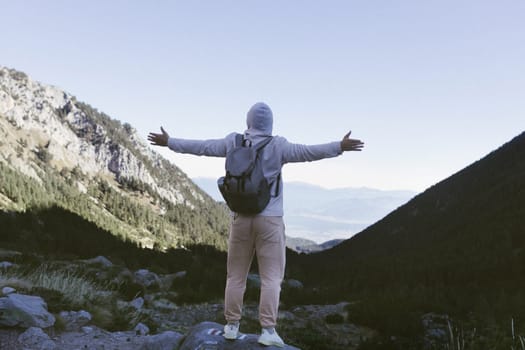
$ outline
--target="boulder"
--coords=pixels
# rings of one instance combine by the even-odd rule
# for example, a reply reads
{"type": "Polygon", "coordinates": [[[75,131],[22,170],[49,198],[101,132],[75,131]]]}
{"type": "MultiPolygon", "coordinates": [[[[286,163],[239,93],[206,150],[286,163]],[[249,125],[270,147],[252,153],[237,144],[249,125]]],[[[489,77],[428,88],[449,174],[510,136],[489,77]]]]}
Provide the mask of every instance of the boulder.
{"type": "Polygon", "coordinates": [[[185,271],[180,271],[174,274],[174,277],[177,279],[181,279],[185,277],[186,277],[187,273],[187,271],[183,270],[185,271]]]}
{"type": "Polygon", "coordinates": [[[14,264],[8,261],[3,261],[1,262],[0,263],[0,269],[7,269],[14,266],[14,264]]]}
{"type": "Polygon", "coordinates": [[[154,286],[159,286],[160,282],[160,279],[158,275],[146,269],[139,269],[141,270],[137,270],[134,274],[134,279],[135,283],[137,283],[147,288],[154,286]]]}
{"type": "Polygon", "coordinates": [[[184,336],[178,332],[168,331],[153,336],[137,334],[146,331],[146,328],[138,327],[141,328],[130,331],[123,331],[109,332],[95,326],[82,327],[80,331],[65,332],[54,338],[58,349],[63,350],[98,349],[96,350],[107,349],[132,350],[177,350],[181,340],[184,336]]]}
{"type": "Polygon", "coordinates": [[[177,310],[178,308],[177,304],[161,296],[157,295],[150,299],[148,298],[150,300],[148,304],[151,307],[155,309],[159,310],[163,312],[171,312],[177,310]]]}
{"type": "Polygon", "coordinates": [[[298,280],[294,279],[288,279],[283,282],[283,287],[289,289],[295,289],[300,290],[304,288],[304,287],[303,283],[298,280]]]}
{"type": "Polygon", "coordinates": [[[223,325],[213,322],[202,322],[191,328],[178,350],[212,349],[233,350],[274,350],[278,349],[291,350],[299,350],[298,348],[288,345],[282,348],[271,346],[266,346],[262,345],[257,342],[259,335],[251,334],[242,334],[235,340],[226,340],[223,336],[223,325]]]}
{"type": "Polygon", "coordinates": [[[2,294],[4,295],[8,295],[16,292],[16,289],[15,289],[11,287],[7,286],[2,288],[2,294]]]}
{"type": "Polygon", "coordinates": [[[91,321],[92,317],[90,313],[83,310],[77,311],[79,312],[73,311],[64,311],[60,312],[60,316],[63,320],[65,324],[65,328],[67,331],[78,330],[89,323],[91,321]]]}
{"type": "Polygon", "coordinates": [[[90,334],[94,332],[94,327],[87,326],[83,326],[82,328],[81,326],[80,332],[82,332],[84,334],[90,334]]]}
{"type": "Polygon", "coordinates": [[[30,327],[24,332],[19,335],[18,339],[18,343],[22,345],[24,349],[52,350],[57,349],[56,345],[44,331],[40,328],[36,327],[30,327]]]}
{"type": "MultiPolygon", "coordinates": [[[[0,259],[11,259],[15,257],[23,255],[21,253],[17,251],[7,250],[0,248],[0,259]]],[[[1,96],[0,98],[1,100],[1,96]]]]}
{"type": "Polygon", "coordinates": [[[134,330],[136,335],[139,335],[144,336],[149,334],[150,330],[148,326],[142,323],[138,323],[135,327],[134,330]]]}
{"type": "Polygon", "coordinates": [[[180,272],[160,276],[160,289],[163,290],[169,290],[175,282],[177,280],[181,280],[185,278],[188,272],[184,271],[178,271],[180,272]]]}
{"type": "Polygon", "coordinates": [[[85,263],[96,265],[103,267],[112,267],[113,265],[113,264],[110,260],[103,256],[97,256],[97,257],[90,259],[84,260],[85,263]]]}
{"type": "Polygon", "coordinates": [[[52,326],[55,322],[55,317],[47,311],[47,305],[41,297],[18,294],[10,294],[5,297],[0,298],[0,325],[3,326],[34,327],[45,328],[52,326]]]}
{"type": "Polygon", "coordinates": [[[142,309],[144,305],[144,299],[141,297],[137,297],[139,298],[136,298],[129,303],[129,307],[130,305],[133,309],[138,310],[142,309]]]}
{"type": "Polygon", "coordinates": [[[171,331],[166,331],[156,335],[144,337],[144,341],[139,349],[142,350],[168,350],[179,349],[179,345],[184,336],[179,333],[171,331]]]}

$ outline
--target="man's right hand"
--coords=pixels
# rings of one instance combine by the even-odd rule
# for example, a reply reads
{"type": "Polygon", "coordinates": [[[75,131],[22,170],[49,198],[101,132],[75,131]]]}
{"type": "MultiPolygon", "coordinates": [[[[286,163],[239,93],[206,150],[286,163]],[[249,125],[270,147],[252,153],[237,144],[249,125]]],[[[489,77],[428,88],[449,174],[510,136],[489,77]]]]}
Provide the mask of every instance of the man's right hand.
{"type": "Polygon", "coordinates": [[[153,133],[149,133],[148,138],[148,142],[149,140],[152,145],[161,146],[167,146],[168,144],[169,135],[161,126],[161,134],[153,133]]]}

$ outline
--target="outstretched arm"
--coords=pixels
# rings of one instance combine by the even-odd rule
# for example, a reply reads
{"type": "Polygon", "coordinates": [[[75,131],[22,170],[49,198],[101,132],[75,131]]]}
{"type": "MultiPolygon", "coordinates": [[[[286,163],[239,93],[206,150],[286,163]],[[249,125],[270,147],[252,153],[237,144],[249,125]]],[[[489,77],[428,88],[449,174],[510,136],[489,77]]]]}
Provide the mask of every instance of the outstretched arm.
{"type": "Polygon", "coordinates": [[[364,146],[364,144],[361,140],[355,139],[351,139],[348,137],[352,134],[350,130],[343,138],[341,142],[341,149],[343,152],[346,151],[361,151],[364,146]]]}
{"type": "Polygon", "coordinates": [[[166,146],[178,153],[186,153],[201,156],[206,156],[225,157],[227,150],[227,144],[232,143],[235,137],[233,133],[225,138],[221,139],[205,140],[194,140],[175,138],[170,138],[169,134],[161,127],[161,133],[151,133],[148,135],[148,139],[152,145],[159,146],[166,146]]]}
{"type": "Polygon", "coordinates": [[[168,143],[169,135],[161,126],[161,134],[153,133],[149,133],[148,138],[148,139],[152,145],[159,146],[168,146],[168,143]]]}
{"type": "Polygon", "coordinates": [[[349,138],[351,131],[345,135],[341,141],[336,141],[324,144],[314,145],[307,145],[290,143],[286,142],[283,148],[283,156],[282,160],[283,164],[290,162],[300,162],[313,161],[322,159],[335,157],[346,151],[361,151],[364,146],[363,142],[359,140],[349,138]]]}

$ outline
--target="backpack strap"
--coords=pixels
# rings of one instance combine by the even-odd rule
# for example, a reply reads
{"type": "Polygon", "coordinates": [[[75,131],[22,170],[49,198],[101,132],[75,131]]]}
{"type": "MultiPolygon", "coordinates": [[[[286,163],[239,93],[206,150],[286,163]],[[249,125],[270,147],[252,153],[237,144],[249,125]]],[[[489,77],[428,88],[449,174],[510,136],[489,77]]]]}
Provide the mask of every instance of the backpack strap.
{"type": "Polygon", "coordinates": [[[277,197],[279,195],[280,187],[281,177],[281,173],[280,171],[275,182],[276,184],[275,188],[274,197],[277,197]]]}
{"type": "MultiPolygon", "coordinates": [[[[243,134],[237,133],[239,134],[236,134],[235,142],[235,146],[238,147],[244,147],[245,145],[245,141],[249,140],[245,139],[243,134]]],[[[255,150],[257,153],[269,143],[273,138],[273,136],[268,136],[266,139],[261,142],[256,146],[255,150]]],[[[251,140],[250,142],[250,148],[251,146],[251,140]]]]}
{"type": "MultiPolygon", "coordinates": [[[[275,197],[279,196],[281,177],[281,172],[279,172],[279,173],[275,181],[274,180],[275,186],[274,198],[275,197]]],[[[267,139],[261,142],[257,145],[256,152],[258,155],[258,152],[268,144],[273,138],[272,136],[268,136],[267,139]]]]}
{"type": "Polygon", "coordinates": [[[236,133],[235,143],[235,147],[241,147],[243,146],[244,136],[242,134],[238,133],[237,135],[236,133]]]}
{"type": "Polygon", "coordinates": [[[261,142],[256,146],[255,150],[257,153],[269,143],[273,138],[274,137],[270,136],[265,139],[265,140],[261,142]]]}
{"type": "MultiPolygon", "coordinates": [[[[258,144],[255,150],[257,155],[258,155],[259,151],[263,149],[273,138],[274,137],[270,136],[263,141],[258,144]]],[[[281,172],[280,171],[276,180],[275,193],[274,197],[277,197],[279,193],[280,187],[281,172]]]]}

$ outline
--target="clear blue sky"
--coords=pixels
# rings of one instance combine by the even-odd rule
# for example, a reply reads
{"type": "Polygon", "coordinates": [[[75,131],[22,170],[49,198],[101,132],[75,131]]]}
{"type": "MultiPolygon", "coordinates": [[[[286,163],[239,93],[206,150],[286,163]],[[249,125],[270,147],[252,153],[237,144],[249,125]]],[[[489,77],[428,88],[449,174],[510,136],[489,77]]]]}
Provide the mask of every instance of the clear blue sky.
{"type": "MultiPolygon", "coordinates": [[[[321,143],[340,139],[348,130],[365,142],[365,150],[316,163],[285,166],[284,180],[298,180],[330,187],[360,187],[423,190],[477,160],[525,130],[525,0],[359,1],[219,1],[78,1],[0,0],[0,65],[23,71],[36,80],[57,86],[113,117],[136,127],[143,137],[162,125],[174,136],[186,138],[219,138],[232,131],[244,131],[246,110],[256,101],[266,101],[274,110],[274,133],[299,143],[321,143]]],[[[170,158],[191,176],[217,177],[223,173],[223,160],[169,154],[170,158]]]]}

